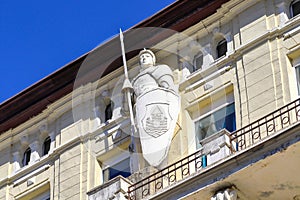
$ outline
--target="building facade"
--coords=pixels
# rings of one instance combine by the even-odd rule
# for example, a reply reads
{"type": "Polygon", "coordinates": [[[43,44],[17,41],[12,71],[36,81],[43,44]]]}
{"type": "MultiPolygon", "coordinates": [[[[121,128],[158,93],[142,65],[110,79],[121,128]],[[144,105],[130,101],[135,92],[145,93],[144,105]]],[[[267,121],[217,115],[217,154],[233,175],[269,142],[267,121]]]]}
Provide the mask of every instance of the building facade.
{"type": "MultiPolygon", "coordinates": [[[[132,149],[132,142],[130,112],[124,89],[124,70],[120,42],[118,37],[112,39],[68,64],[29,88],[23,91],[0,105],[0,175],[0,199],[32,199],[36,200],[85,199],[266,199],[300,199],[300,180],[298,173],[300,147],[299,136],[300,103],[299,98],[300,84],[300,0],[218,0],[192,1],[184,0],[176,2],[124,32],[124,39],[127,61],[129,81],[135,78],[139,72],[138,52],[145,47],[151,49],[155,53],[157,63],[165,64],[170,67],[180,98],[180,110],[166,158],[159,166],[152,166],[144,159],[140,148],[132,149]]],[[[133,105],[135,100],[132,94],[133,105]]]]}

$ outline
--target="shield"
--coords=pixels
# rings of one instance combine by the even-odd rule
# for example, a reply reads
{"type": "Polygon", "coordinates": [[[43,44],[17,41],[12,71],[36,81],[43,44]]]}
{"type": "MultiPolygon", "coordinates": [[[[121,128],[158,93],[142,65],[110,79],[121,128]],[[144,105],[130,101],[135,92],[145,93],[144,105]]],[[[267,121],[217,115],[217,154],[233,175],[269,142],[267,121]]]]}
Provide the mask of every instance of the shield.
{"type": "Polygon", "coordinates": [[[141,143],[142,150],[143,156],[147,162],[151,165],[156,167],[160,165],[162,161],[166,158],[174,132],[176,125],[177,120],[180,107],[179,96],[173,92],[169,90],[162,88],[155,88],[144,93],[137,98],[136,105],[136,117],[138,130],[141,143]]]}

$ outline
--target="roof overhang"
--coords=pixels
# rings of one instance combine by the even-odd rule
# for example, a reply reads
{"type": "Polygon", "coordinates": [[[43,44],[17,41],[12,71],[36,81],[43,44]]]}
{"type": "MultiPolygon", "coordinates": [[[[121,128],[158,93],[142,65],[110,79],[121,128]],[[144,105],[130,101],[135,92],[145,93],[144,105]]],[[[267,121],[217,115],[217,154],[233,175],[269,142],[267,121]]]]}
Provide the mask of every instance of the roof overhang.
{"type": "MultiPolygon", "coordinates": [[[[0,134],[15,127],[40,113],[51,103],[72,92],[77,74],[80,67],[85,60],[94,50],[86,54],[71,62],[57,71],[36,83],[4,102],[0,106],[0,134]]],[[[195,1],[183,0],[181,1],[177,1],[150,17],[134,26],[125,32],[125,33],[138,28],[149,27],[158,27],[170,29],[180,32],[194,25],[200,21],[215,13],[220,6],[230,0],[211,0],[195,1]]],[[[89,81],[97,80],[122,66],[121,51],[117,52],[109,49],[120,49],[119,39],[115,37],[105,43],[95,50],[100,51],[105,54],[104,58],[116,58],[113,60],[101,60],[101,63],[98,63],[97,68],[93,68],[94,65],[87,69],[87,76],[89,81]]],[[[152,36],[149,35],[147,41],[139,41],[147,46],[150,46],[157,43],[167,37],[169,35],[161,35],[155,34],[152,36]]],[[[128,60],[137,55],[138,50],[129,52],[126,56],[128,60]]],[[[84,76],[81,83],[86,82],[84,76]]]]}

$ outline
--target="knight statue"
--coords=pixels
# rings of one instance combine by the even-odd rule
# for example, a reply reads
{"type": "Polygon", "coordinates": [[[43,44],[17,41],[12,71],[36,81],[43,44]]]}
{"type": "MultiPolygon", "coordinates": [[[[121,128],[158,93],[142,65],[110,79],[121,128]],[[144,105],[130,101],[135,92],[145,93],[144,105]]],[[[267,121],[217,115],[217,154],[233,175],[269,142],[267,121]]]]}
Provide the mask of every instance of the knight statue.
{"type": "Polygon", "coordinates": [[[174,82],[172,71],[168,65],[156,65],[156,58],[154,54],[151,50],[145,49],[139,53],[140,71],[136,77],[132,81],[133,88],[136,99],[135,109],[137,127],[141,143],[141,147],[144,159],[152,166],[158,167],[167,156],[173,135],[175,129],[180,107],[180,99],[178,94],[178,90],[174,82]]]}

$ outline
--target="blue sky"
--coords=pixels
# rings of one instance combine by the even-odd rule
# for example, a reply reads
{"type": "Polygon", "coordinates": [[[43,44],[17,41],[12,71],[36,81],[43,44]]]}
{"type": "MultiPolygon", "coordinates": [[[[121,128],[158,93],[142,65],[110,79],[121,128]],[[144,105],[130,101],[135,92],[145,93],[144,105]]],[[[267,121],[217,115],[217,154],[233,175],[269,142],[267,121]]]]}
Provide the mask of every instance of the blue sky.
{"type": "Polygon", "coordinates": [[[5,0],[0,0],[0,57],[1,61],[0,68],[0,103],[15,95],[44,77],[97,46],[107,39],[118,33],[120,28],[125,30],[155,13],[175,1],[173,0],[113,0],[109,1],[91,0],[61,0],[43,1],[31,0],[27,1],[5,0]]]}

